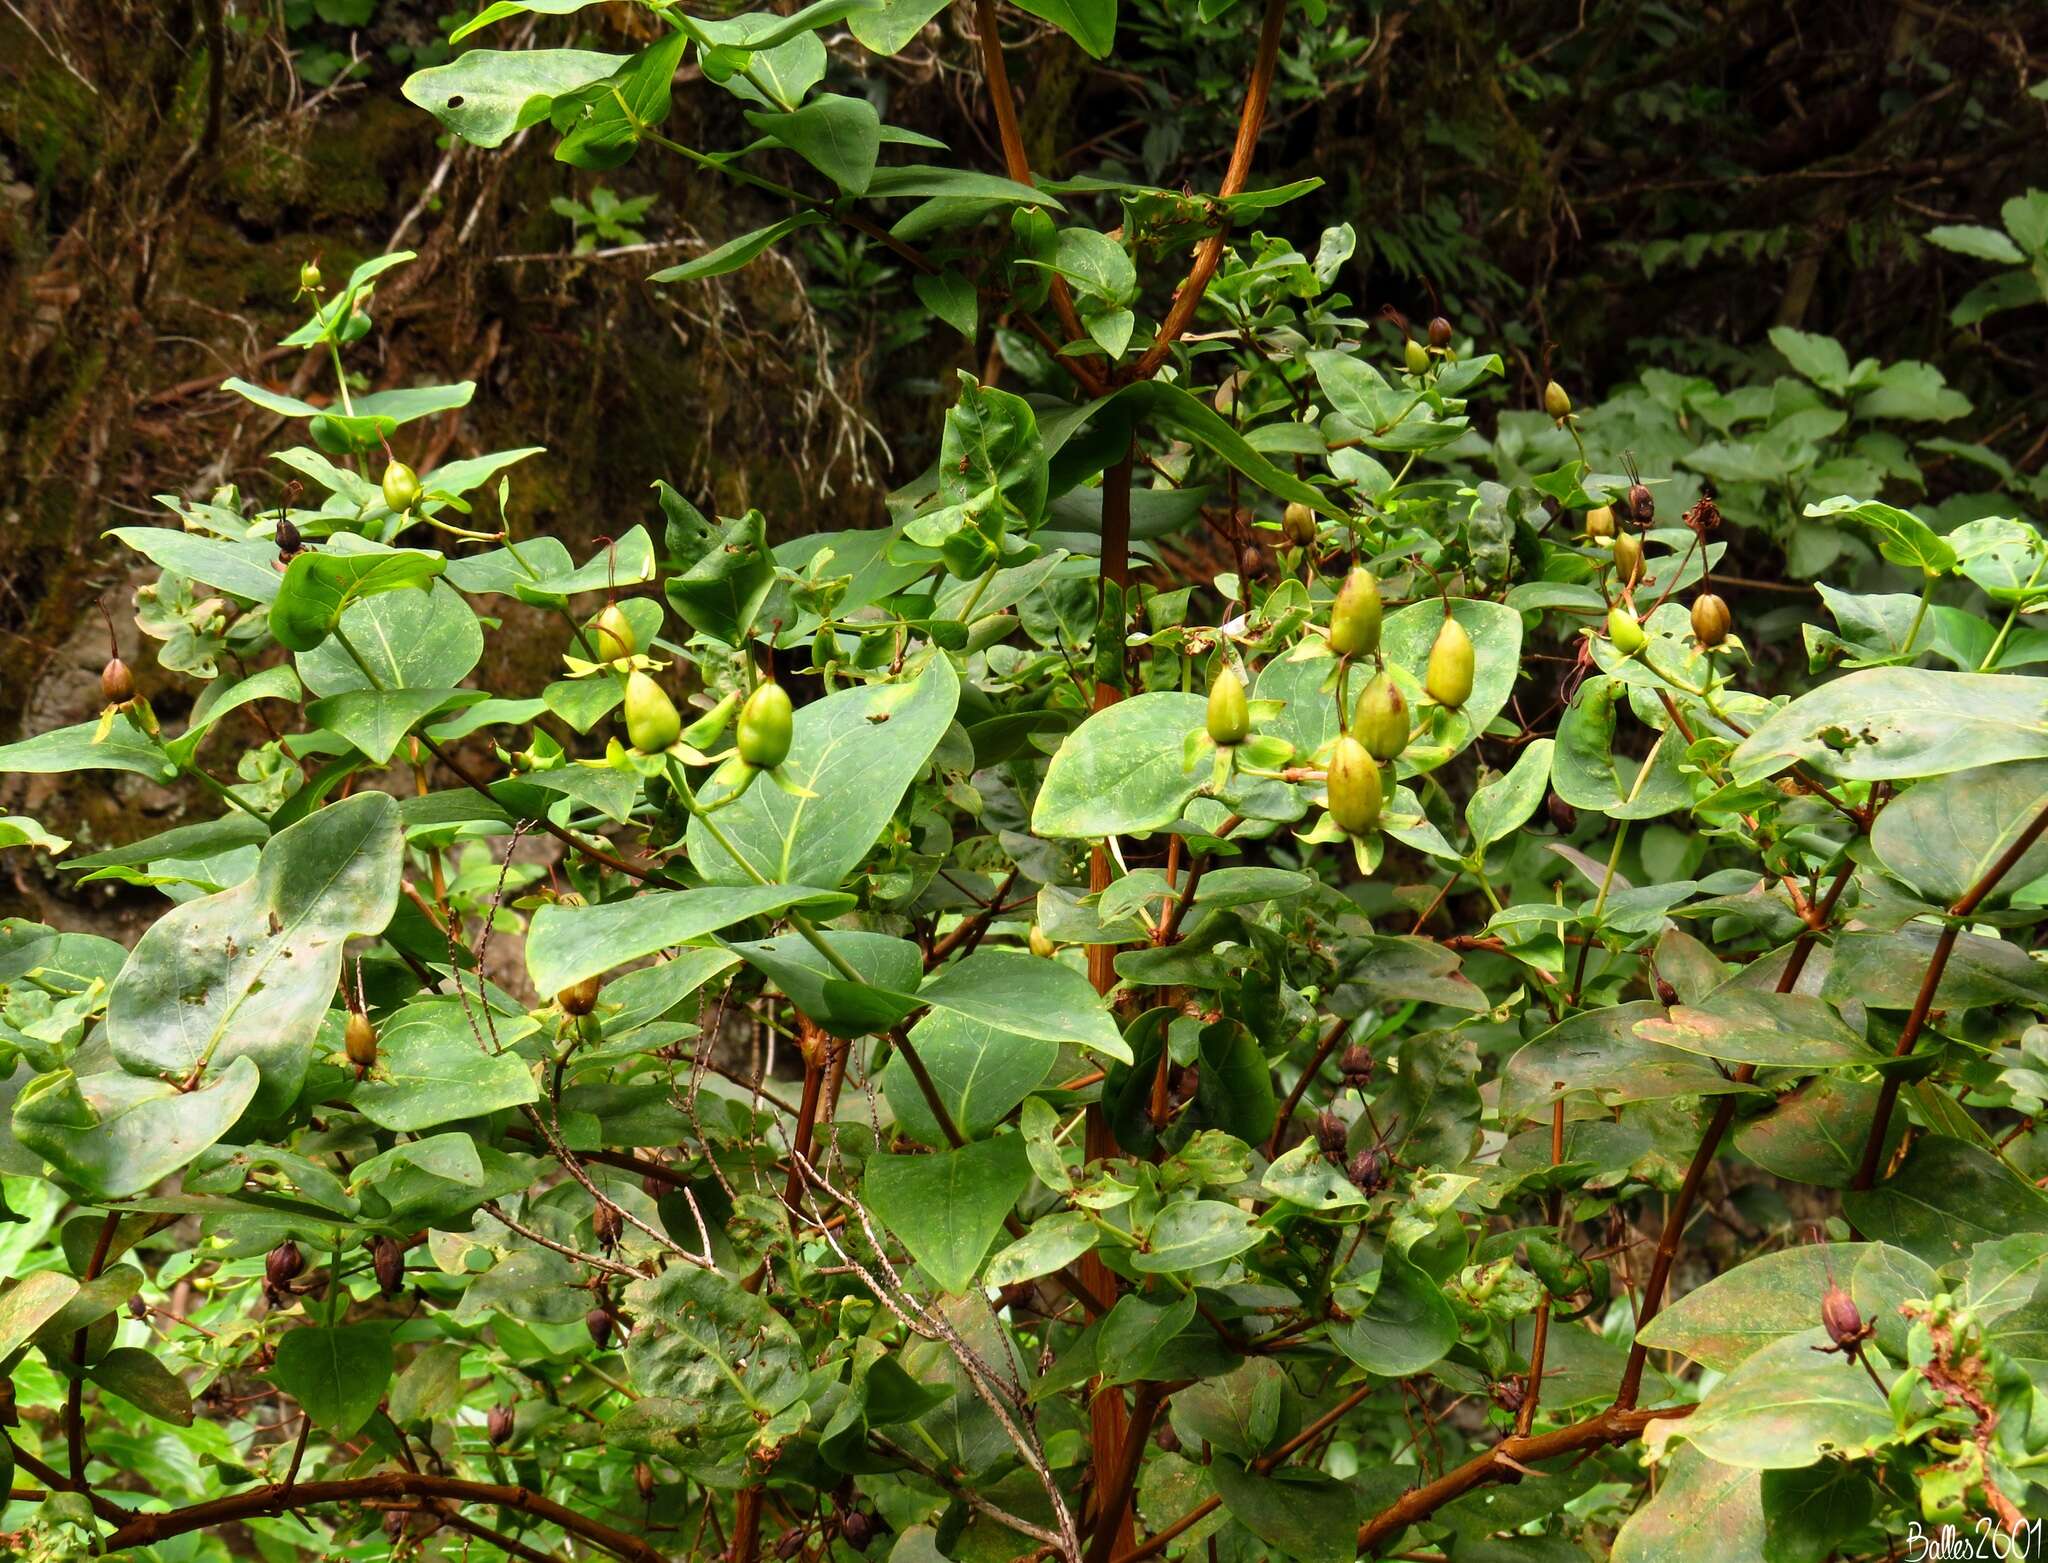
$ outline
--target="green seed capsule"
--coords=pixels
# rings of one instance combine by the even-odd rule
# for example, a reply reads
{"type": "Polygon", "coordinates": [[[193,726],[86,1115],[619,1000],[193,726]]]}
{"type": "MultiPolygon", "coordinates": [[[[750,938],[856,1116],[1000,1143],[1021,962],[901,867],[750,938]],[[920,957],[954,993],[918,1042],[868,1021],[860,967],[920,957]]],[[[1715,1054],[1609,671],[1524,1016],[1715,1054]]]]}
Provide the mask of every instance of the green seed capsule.
{"type": "Polygon", "coordinates": [[[421,488],[417,473],[408,464],[393,459],[385,468],[381,481],[382,494],[388,507],[397,512],[409,511],[420,500],[421,488]]]}
{"type": "Polygon", "coordinates": [[[1586,536],[1593,539],[1608,539],[1615,536],[1616,528],[1615,513],[1611,505],[1601,505],[1587,512],[1585,519],[1586,536]]]}
{"type": "Polygon", "coordinates": [[[1407,370],[1412,374],[1419,376],[1425,374],[1429,369],[1431,360],[1427,348],[1421,343],[1412,338],[1406,338],[1404,342],[1404,359],[1407,370]]]}
{"type": "Polygon", "coordinates": [[[1460,708],[1472,695],[1475,667],[1475,653],[1469,634],[1455,618],[1446,616],[1431,649],[1425,673],[1425,691],[1432,700],[1449,709],[1460,708]]]}
{"type": "Polygon", "coordinates": [[[638,649],[637,638],[628,615],[616,602],[610,602],[592,623],[588,637],[600,661],[614,661],[632,656],[638,649]]]}
{"type": "Polygon", "coordinates": [[[1208,737],[1219,745],[1234,745],[1242,742],[1250,735],[1251,723],[1245,687],[1236,672],[1226,664],[1216,673],[1208,696],[1206,722],[1208,737]]]}
{"type": "Polygon", "coordinates": [[[1648,637],[1635,613],[1618,603],[1608,613],[1607,624],[1609,637],[1617,650],[1627,657],[1634,657],[1648,645],[1648,637]]]}
{"type": "Polygon", "coordinates": [[[793,739],[793,706],[785,689],[774,681],[765,681],[758,686],[742,708],[739,717],[736,744],[740,758],[748,764],[764,770],[774,770],[787,756],[793,739]]]}
{"type": "Polygon", "coordinates": [[[635,748],[645,753],[657,753],[666,749],[678,739],[681,728],[680,715],[672,700],[656,681],[646,673],[636,670],[628,675],[624,704],[624,711],[629,739],[635,748]]]}
{"type": "Polygon", "coordinates": [[[1377,579],[1369,570],[1359,567],[1353,569],[1342,584],[1332,611],[1330,642],[1334,651],[1343,656],[1369,655],[1379,649],[1382,623],[1382,603],[1377,579]]]}
{"type": "Polygon", "coordinates": [[[1614,539],[1614,561],[1617,575],[1625,586],[1632,587],[1641,579],[1644,572],[1644,555],[1640,539],[1632,533],[1622,533],[1614,539]]]}
{"type": "Polygon", "coordinates": [[[1056,946],[1049,936],[1035,922],[1029,930],[1027,942],[1030,954],[1042,958],[1051,958],[1056,952],[1056,946]]]}
{"type": "Polygon", "coordinates": [[[1385,671],[1379,671],[1360,694],[1354,710],[1351,733],[1377,761],[1386,762],[1396,759],[1406,748],[1411,732],[1411,723],[1408,705],[1399,688],[1385,671]]]}
{"type": "Polygon", "coordinates": [[[1283,531],[1288,543],[1299,548],[1313,547],[1317,539],[1318,531],[1314,512],[1307,504],[1298,501],[1287,504],[1283,518],[1283,531]]]}
{"type": "Polygon", "coordinates": [[[1544,386],[1543,403],[1546,414],[1556,420],[1562,421],[1572,413],[1572,402],[1568,392],[1558,383],[1553,381],[1544,386]]]}
{"type": "Polygon", "coordinates": [[[1715,593],[1703,591],[1695,599],[1691,608],[1691,622],[1695,637],[1703,647],[1712,648],[1723,644],[1732,628],[1732,615],[1725,601],[1715,593]]]}
{"type": "Polygon", "coordinates": [[[323,279],[318,264],[310,260],[302,264],[299,273],[300,288],[306,292],[316,292],[321,288],[323,279]]]}
{"type": "Polygon", "coordinates": [[[1338,739],[1329,763],[1327,777],[1328,811],[1340,828],[1353,835],[1362,835],[1376,826],[1381,816],[1384,798],[1378,763],[1357,740],[1347,735],[1338,739]]]}

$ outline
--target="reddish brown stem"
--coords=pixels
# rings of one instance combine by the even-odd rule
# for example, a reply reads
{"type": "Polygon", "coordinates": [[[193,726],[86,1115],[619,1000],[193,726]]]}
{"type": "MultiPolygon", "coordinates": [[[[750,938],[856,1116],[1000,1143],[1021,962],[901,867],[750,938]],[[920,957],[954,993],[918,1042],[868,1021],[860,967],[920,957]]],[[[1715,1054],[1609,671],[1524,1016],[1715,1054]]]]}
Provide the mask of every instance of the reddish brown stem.
{"type": "Polygon", "coordinates": [[[1490,1482],[1519,1479],[1524,1467],[1569,1454],[1634,1440],[1652,1421],[1688,1415],[1695,1407],[1688,1405],[1648,1410],[1608,1409],[1577,1423],[1539,1435],[1507,1437],[1488,1450],[1421,1487],[1409,1491],[1359,1529],[1355,1545],[1360,1552],[1369,1552],[1462,1495],[1490,1482]]]}
{"type": "Polygon", "coordinates": [[[1341,1017],[1328,1029],[1280,1108],[1273,1131],[1264,1148],[1264,1153],[1269,1160],[1275,1156],[1289,1123],[1307,1088],[1331,1053],[1349,1029],[1350,1021],[1341,1017]]]}
{"type": "MultiPolygon", "coordinates": [[[[1721,1098],[1697,1147],[1663,1227],[1637,1317],[1637,1334],[1659,1312],[1681,1237],[1705,1174],[1732,1122],[1738,1099],[1733,1094],[1721,1098]]],[[[1816,914],[1796,938],[1775,991],[1790,993],[1796,986],[1818,934],[1828,926],[1840,898],[1855,870],[1853,860],[1844,862],[1816,914]]],[[[1635,1405],[1647,1359],[1647,1349],[1638,1343],[1632,1344],[1615,1402],[1615,1408],[1626,1411],[1635,1405]]],[[[1733,1080],[1746,1085],[1755,1075],[1756,1066],[1744,1063],[1733,1072],[1733,1080]]]]}
{"type": "MultiPolygon", "coordinates": [[[[1258,1474],[1267,1474],[1299,1450],[1308,1446],[1364,1400],[1371,1391],[1372,1384],[1362,1384],[1276,1449],[1254,1461],[1251,1468],[1258,1474]]],[[[1112,1563],[1135,1563],[1152,1556],[1220,1506],[1220,1499],[1213,1496],[1203,1500],[1192,1509],[1142,1543],[1115,1556],[1112,1563]]]]}
{"type": "MultiPolygon", "coordinates": [[[[1960,933],[1960,920],[1969,916],[2048,829],[2048,809],[2043,809],[1969,889],[1948,908],[1952,921],[1940,934],[1920,989],[1893,1053],[1901,1059],[1911,1053],[1925,1024],[1946,965],[1960,933]]],[[[1858,1191],[1868,1189],[1874,1180],[1901,1083],[1896,1076],[1884,1079],[1859,1168],[1851,1186],[1858,1191]]]]}
{"type": "Polygon", "coordinates": [[[455,1500],[469,1505],[494,1505],[529,1513],[632,1563],[667,1563],[662,1554],[647,1542],[571,1510],[523,1487],[499,1485],[408,1471],[392,1471],[358,1478],[299,1484],[289,1490],[275,1483],[167,1512],[127,1514],[105,1545],[107,1552],[149,1546],[183,1534],[256,1517],[303,1510],[328,1504],[415,1498],[455,1500]]]}
{"type": "MultiPolygon", "coordinates": [[[[1218,197],[1234,196],[1244,188],[1263,123],[1275,71],[1286,7],[1285,0],[1267,0],[1253,72],[1248,82],[1230,162],[1219,187],[1218,197]]],[[[1158,373],[1178,338],[1190,325],[1206,289],[1220,265],[1229,232],[1227,225],[1202,241],[1155,340],[1131,371],[1131,380],[1142,381],[1158,373]]]]}
{"type": "MultiPolygon", "coordinates": [[[[67,1429],[70,1478],[77,1490],[85,1490],[88,1453],[85,1442],[83,1419],[83,1377],[90,1329],[82,1327],[74,1333],[72,1354],[74,1372],[67,1391],[67,1429]]],[[[106,1214],[81,1282],[89,1284],[98,1278],[104,1268],[120,1219],[119,1211],[110,1211],[106,1214]]]]}
{"type": "MultiPolygon", "coordinates": [[[[1014,98],[1001,45],[994,0],[975,0],[975,15],[985,80],[995,115],[1008,178],[1021,185],[1034,184],[1029,157],[1024,146],[1014,98]]],[[[1055,275],[1051,283],[1051,298],[1069,342],[1086,339],[1065,278],[1055,275]]],[[[1052,350],[1055,361],[1066,362],[1091,396],[1100,395],[1106,387],[1090,364],[1052,350]]]]}

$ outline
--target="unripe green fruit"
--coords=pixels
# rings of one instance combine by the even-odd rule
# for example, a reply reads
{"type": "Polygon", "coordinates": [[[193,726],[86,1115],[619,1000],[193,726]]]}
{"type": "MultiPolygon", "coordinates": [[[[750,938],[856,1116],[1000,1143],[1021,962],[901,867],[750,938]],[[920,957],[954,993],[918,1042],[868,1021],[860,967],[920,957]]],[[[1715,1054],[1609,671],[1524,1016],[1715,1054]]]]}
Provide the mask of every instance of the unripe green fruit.
{"type": "Polygon", "coordinates": [[[1642,578],[1644,567],[1644,556],[1640,539],[1632,533],[1623,533],[1616,537],[1614,545],[1614,561],[1617,574],[1625,586],[1632,587],[1642,578]]]}
{"type": "Polygon", "coordinates": [[[1207,734],[1217,745],[1233,745],[1243,742],[1250,735],[1251,723],[1245,687],[1236,672],[1226,664],[1216,674],[1209,691],[1206,716],[1207,734]]]}
{"type": "Polygon", "coordinates": [[[1552,381],[1545,386],[1543,397],[1544,410],[1553,419],[1561,421],[1569,416],[1572,410],[1572,401],[1567,391],[1558,382],[1552,381]]]}
{"type": "Polygon", "coordinates": [[[1430,651],[1425,674],[1425,692],[1440,705],[1450,709],[1458,709],[1469,699],[1473,688],[1475,665],[1475,653],[1469,634],[1455,618],[1446,616],[1430,651]]]}
{"type": "Polygon", "coordinates": [[[656,681],[646,673],[636,670],[628,675],[624,703],[624,710],[628,736],[635,748],[646,753],[655,753],[665,750],[675,742],[681,731],[681,718],[672,700],[656,681]]]}
{"type": "Polygon", "coordinates": [[[1358,566],[1350,572],[1341,587],[1332,611],[1330,642],[1334,651],[1343,656],[1369,655],[1379,649],[1382,623],[1382,604],[1377,578],[1368,570],[1358,566]]]}
{"type": "Polygon", "coordinates": [[[408,464],[393,459],[385,468],[381,481],[382,493],[387,506],[394,511],[403,512],[410,510],[420,499],[421,487],[417,473],[408,464]]]}
{"type": "Polygon", "coordinates": [[[303,291],[316,292],[321,288],[323,279],[317,263],[310,260],[302,264],[299,273],[300,286],[303,291]]]}
{"type": "Polygon", "coordinates": [[[1296,547],[1305,548],[1313,546],[1317,539],[1317,527],[1314,512],[1307,504],[1297,501],[1286,505],[1283,520],[1283,531],[1288,542],[1296,547]]]}
{"type": "Polygon", "coordinates": [[[1408,705],[1399,688],[1384,670],[1376,674],[1361,693],[1354,709],[1351,733],[1377,761],[1387,762],[1396,759],[1406,748],[1411,732],[1411,723],[1408,705]]]}
{"type": "Polygon", "coordinates": [[[378,1057],[378,1038],[373,1024],[365,1014],[351,1010],[347,1015],[344,1040],[346,1054],[350,1062],[360,1069],[368,1069],[376,1064],[378,1057]]]}
{"type": "Polygon", "coordinates": [[[1056,948],[1053,941],[1035,922],[1030,928],[1027,941],[1029,950],[1032,955],[1042,958],[1049,958],[1053,956],[1056,948]]]}
{"type": "Polygon", "coordinates": [[[1725,601],[1715,593],[1703,591],[1695,599],[1691,608],[1691,622],[1694,634],[1701,646],[1711,648],[1722,645],[1732,628],[1732,615],[1725,601]]]}
{"type": "Polygon", "coordinates": [[[1594,539],[1605,539],[1614,537],[1616,530],[1615,514],[1611,505],[1601,505],[1587,512],[1585,519],[1586,535],[1594,539]]]}
{"type": "Polygon", "coordinates": [[[748,764],[764,770],[772,770],[781,764],[790,750],[793,734],[793,706],[785,689],[775,681],[763,681],[743,705],[738,720],[736,746],[740,758],[748,764]]]}
{"type": "Polygon", "coordinates": [[[1618,603],[1610,611],[1607,618],[1608,635],[1613,644],[1624,656],[1633,657],[1647,646],[1648,638],[1635,613],[1618,603]]]}
{"type": "Polygon", "coordinates": [[[1405,366],[1411,374],[1421,375],[1427,372],[1430,366],[1430,356],[1426,347],[1411,337],[1404,341],[1404,356],[1405,366]]]}
{"type": "Polygon", "coordinates": [[[589,638],[599,661],[614,661],[632,656],[638,649],[637,639],[628,615],[616,602],[609,602],[590,626],[589,638]]]}
{"type": "Polygon", "coordinates": [[[1359,741],[1347,735],[1338,739],[1329,763],[1327,775],[1328,811],[1339,827],[1353,835],[1360,835],[1374,828],[1380,820],[1384,799],[1378,763],[1359,741]]]}

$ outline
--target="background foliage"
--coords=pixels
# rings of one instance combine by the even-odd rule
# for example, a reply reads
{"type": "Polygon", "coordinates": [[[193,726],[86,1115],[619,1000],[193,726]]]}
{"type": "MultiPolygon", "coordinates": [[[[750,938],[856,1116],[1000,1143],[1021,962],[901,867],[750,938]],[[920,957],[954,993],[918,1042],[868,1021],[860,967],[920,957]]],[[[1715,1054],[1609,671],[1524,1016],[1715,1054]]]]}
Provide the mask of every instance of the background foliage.
{"type": "Polygon", "coordinates": [[[9,1285],[0,1291],[16,1548],[32,1556],[465,1555],[1060,1557],[1853,1557],[1944,1521],[2021,1531],[2043,1492],[2040,916],[2048,813],[2039,351],[2048,286],[2048,193],[2027,182],[2044,106],[2025,29],[1993,8],[1803,11],[1788,43],[1775,7],[1373,11],[824,4],[727,20],[557,0],[426,19],[384,0],[156,17],[9,11],[17,269],[12,532],[24,722],[0,830],[26,911],[0,932],[9,1285]]]}

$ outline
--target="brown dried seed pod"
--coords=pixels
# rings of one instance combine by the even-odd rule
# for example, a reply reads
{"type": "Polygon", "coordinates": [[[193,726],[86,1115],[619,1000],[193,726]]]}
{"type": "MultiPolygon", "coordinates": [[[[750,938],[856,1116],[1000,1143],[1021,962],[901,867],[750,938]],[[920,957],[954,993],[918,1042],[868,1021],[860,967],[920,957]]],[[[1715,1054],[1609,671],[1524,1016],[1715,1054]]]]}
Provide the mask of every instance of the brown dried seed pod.
{"type": "Polygon", "coordinates": [[[487,1437],[492,1446],[503,1446],[513,1434],[515,1423],[515,1413],[510,1406],[501,1404],[492,1406],[487,1417],[487,1437]]]}
{"type": "Polygon", "coordinates": [[[606,1305],[600,1304],[589,1309],[584,1320],[588,1334],[600,1351],[609,1346],[616,1324],[615,1317],[606,1305]]]}
{"type": "Polygon", "coordinates": [[[1340,1116],[1325,1108],[1318,1114],[1315,1125],[1315,1136],[1319,1147],[1326,1156],[1341,1159],[1345,1152],[1348,1138],[1348,1127],[1340,1116]]]}
{"type": "Polygon", "coordinates": [[[1859,1344],[1867,1337],[1859,1310],[1849,1294],[1836,1285],[1831,1284],[1825,1293],[1822,1302],[1822,1321],[1831,1339],[1837,1347],[1847,1350],[1859,1344]]]}
{"type": "Polygon", "coordinates": [[[561,990],[557,993],[557,1001],[564,1013],[576,1017],[586,1016],[594,1011],[601,989],[599,978],[592,976],[561,990]]]}
{"type": "Polygon", "coordinates": [[[609,1202],[600,1201],[594,1206],[592,1222],[595,1237],[604,1252],[610,1253],[620,1240],[623,1223],[617,1207],[609,1202]]]}
{"type": "Polygon", "coordinates": [[[124,705],[134,698],[135,690],[132,674],[125,663],[117,656],[109,659],[103,669],[100,682],[103,699],[107,705],[124,705]]]}
{"type": "Polygon", "coordinates": [[[1345,1087],[1360,1088],[1370,1081],[1376,1068],[1376,1060],[1370,1048],[1361,1042],[1347,1046],[1340,1058],[1340,1073],[1345,1087]]]}
{"type": "Polygon", "coordinates": [[[369,1245],[373,1268],[381,1293],[387,1297],[395,1296],[402,1290],[405,1271],[404,1250],[396,1240],[386,1234],[371,1238],[369,1245]]]}

